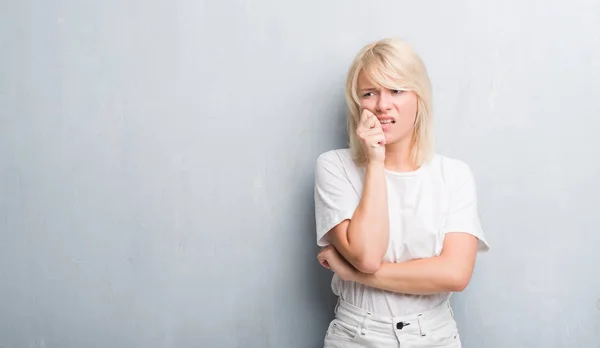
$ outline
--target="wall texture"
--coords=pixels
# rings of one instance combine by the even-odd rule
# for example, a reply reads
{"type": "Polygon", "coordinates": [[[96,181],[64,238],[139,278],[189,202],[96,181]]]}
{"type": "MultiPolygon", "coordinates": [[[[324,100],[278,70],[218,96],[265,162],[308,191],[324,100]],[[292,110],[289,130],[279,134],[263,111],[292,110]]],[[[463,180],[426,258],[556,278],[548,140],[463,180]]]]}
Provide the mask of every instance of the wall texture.
{"type": "Polygon", "coordinates": [[[314,160],[322,151],[345,146],[343,86],[345,72],[355,52],[366,42],[386,36],[401,36],[413,43],[428,65],[434,85],[438,152],[468,161],[478,179],[481,217],[493,250],[479,259],[472,285],[453,299],[465,347],[600,347],[600,183],[600,102],[600,1],[341,1],[156,1],[0,1],[0,348],[186,347],[302,348],[319,347],[334,304],[329,285],[330,274],[316,263],[312,193],[314,160]]]}

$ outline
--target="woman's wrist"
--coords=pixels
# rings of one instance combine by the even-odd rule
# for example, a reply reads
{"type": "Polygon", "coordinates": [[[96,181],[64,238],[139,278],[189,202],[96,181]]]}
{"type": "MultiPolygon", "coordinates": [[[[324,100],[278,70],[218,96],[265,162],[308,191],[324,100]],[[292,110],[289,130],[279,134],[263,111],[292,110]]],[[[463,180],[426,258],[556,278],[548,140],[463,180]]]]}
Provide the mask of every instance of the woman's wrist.
{"type": "Polygon", "coordinates": [[[384,169],[384,163],[385,162],[381,161],[372,160],[367,163],[367,169],[374,170],[379,170],[383,171],[384,169]]]}

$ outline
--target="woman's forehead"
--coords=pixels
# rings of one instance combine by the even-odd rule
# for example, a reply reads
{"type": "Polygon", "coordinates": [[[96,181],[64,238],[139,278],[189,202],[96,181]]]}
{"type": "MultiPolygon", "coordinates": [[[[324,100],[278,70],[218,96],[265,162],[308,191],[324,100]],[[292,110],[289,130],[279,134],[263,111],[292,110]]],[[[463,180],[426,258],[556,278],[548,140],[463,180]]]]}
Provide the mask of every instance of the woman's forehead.
{"type": "Polygon", "coordinates": [[[372,70],[361,69],[358,78],[357,85],[360,89],[371,88],[383,88],[398,87],[404,85],[403,80],[398,77],[391,75],[379,70],[374,71],[372,70]]]}

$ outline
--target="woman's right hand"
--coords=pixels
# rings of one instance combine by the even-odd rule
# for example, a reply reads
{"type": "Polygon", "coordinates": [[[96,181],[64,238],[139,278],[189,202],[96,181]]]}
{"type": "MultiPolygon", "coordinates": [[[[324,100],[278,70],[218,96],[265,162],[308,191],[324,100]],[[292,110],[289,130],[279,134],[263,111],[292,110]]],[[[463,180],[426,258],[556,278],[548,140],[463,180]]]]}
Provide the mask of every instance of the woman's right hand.
{"type": "Polygon", "coordinates": [[[385,136],[380,123],[376,116],[368,110],[364,109],[361,114],[361,117],[356,131],[369,162],[379,162],[383,163],[385,159],[385,142],[386,144],[385,136]]]}

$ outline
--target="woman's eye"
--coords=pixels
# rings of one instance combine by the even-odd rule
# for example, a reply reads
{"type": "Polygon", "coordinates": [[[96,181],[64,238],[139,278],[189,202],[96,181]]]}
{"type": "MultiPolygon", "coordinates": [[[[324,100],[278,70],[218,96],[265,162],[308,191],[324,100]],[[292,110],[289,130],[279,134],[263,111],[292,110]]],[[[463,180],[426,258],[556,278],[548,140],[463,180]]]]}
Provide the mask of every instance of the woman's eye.
{"type": "Polygon", "coordinates": [[[366,92],[368,93],[364,93],[363,96],[364,97],[368,97],[374,94],[371,92],[366,92]]]}
{"type": "Polygon", "coordinates": [[[400,94],[404,91],[400,90],[392,90],[392,93],[395,94],[400,94]]]}

